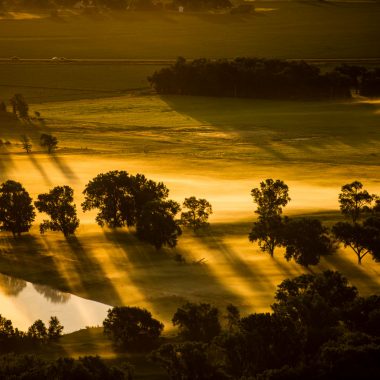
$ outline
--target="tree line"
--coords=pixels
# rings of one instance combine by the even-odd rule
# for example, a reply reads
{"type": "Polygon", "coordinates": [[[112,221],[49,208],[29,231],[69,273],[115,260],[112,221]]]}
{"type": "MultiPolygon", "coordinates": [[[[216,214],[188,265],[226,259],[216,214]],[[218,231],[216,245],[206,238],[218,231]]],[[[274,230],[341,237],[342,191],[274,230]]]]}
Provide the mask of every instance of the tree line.
{"type": "Polygon", "coordinates": [[[340,70],[335,70],[322,74],[318,68],[303,61],[290,61],[275,59],[267,59],[242,57],[231,60],[222,59],[212,60],[202,58],[191,61],[187,61],[180,56],[174,64],[154,72],[148,79],[152,87],[160,94],[196,95],[201,96],[236,97],[272,99],[321,99],[350,98],[351,79],[348,75],[340,70]]]}
{"type": "Polygon", "coordinates": [[[358,94],[369,97],[380,96],[380,68],[369,69],[359,66],[343,64],[329,72],[322,74],[316,66],[308,64],[302,61],[298,62],[290,62],[283,60],[251,58],[237,58],[231,61],[225,60],[216,60],[199,59],[189,62],[180,56],[174,65],[158,70],[147,79],[158,93],[166,94],[193,95],[274,99],[316,99],[351,98],[351,88],[358,94]]]}
{"type": "Polygon", "coordinates": [[[290,200],[288,186],[281,180],[267,179],[260,183],[260,187],[252,189],[251,194],[257,206],[258,219],[253,224],[249,237],[250,242],[257,242],[262,251],[267,252],[273,258],[276,247],[285,247],[285,258],[289,261],[293,259],[299,264],[306,267],[319,264],[321,256],[330,255],[336,251],[337,243],[341,243],[346,247],[350,247],[356,255],[360,265],[363,259],[368,253],[376,261],[380,261],[380,197],[365,190],[362,183],[357,181],[342,186],[339,196],[339,201],[341,213],[348,221],[335,223],[330,230],[317,219],[309,218],[291,218],[282,216],[283,207],[287,205],[290,200]]]}
{"type": "MultiPolygon", "coordinates": [[[[292,260],[304,267],[318,264],[322,256],[331,255],[337,250],[339,243],[351,248],[356,255],[359,265],[368,253],[375,261],[380,261],[380,197],[365,190],[362,183],[357,181],[342,186],[339,199],[341,214],[349,220],[335,223],[330,230],[317,218],[291,218],[282,215],[283,209],[290,200],[288,186],[281,180],[266,179],[260,183],[259,187],[252,189],[251,194],[257,206],[255,213],[259,216],[254,223],[248,237],[251,242],[257,242],[261,250],[273,257],[277,247],[285,247],[285,260],[292,260]]],[[[147,178],[142,174],[132,175],[125,171],[115,171],[99,174],[86,185],[83,193],[85,198],[81,206],[83,211],[97,210],[96,221],[99,226],[113,229],[125,227],[134,228],[137,238],[152,245],[158,250],[165,246],[173,248],[177,245],[183,226],[191,229],[195,232],[208,226],[208,218],[213,212],[211,204],[205,199],[192,196],[184,200],[182,213],[177,217],[181,210],[180,204],[168,198],[170,190],[161,182],[156,182],[147,178]]],[[[9,180],[0,185],[0,228],[17,236],[29,231],[36,216],[35,209],[49,217],[40,223],[40,232],[53,231],[60,231],[67,237],[74,235],[80,223],[74,202],[74,190],[69,186],[56,186],[47,193],[39,194],[34,204],[29,194],[20,183],[9,180]]]]}
{"type": "Polygon", "coordinates": [[[257,313],[241,316],[238,308],[230,303],[224,312],[211,304],[187,302],[177,309],[172,318],[173,326],[177,328],[177,336],[172,338],[161,337],[164,325],[153,317],[148,310],[135,307],[116,307],[108,311],[108,317],[103,321],[104,332],[113,342],[118,349],[132,352],[141,350],[150,352],[148,357],[165,369],[172,380],[302,380],[306,379],[317,380],[349,380],[359,379],[372,380],[380,376],[380,364],[378,360],[380,353],[380,299],[378,295],[360,297],[357,290],[338,272],[326,271],[319,274],[305,274],[292,279],[284,280],[277,288],[271,313],[257,313]]]}

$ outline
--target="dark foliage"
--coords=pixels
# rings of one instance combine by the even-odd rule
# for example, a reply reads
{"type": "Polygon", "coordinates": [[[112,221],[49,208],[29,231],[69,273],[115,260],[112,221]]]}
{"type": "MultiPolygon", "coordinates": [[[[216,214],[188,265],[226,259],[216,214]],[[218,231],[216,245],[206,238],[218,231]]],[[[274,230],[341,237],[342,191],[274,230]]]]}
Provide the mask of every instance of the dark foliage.
{"type": "Polygon", "coordinates": [[[162,323],[152,317],[151,313],[145,309],[143,309],[136,307],[115,307],[109,310],[107,318],[103,321],[104,333],[114,342],[115,346],[121,349],[142,350],[150,349],[156,345],[164,327],[162,323]]]}
{"type": "Polygon", "coordinates": [[[35,203],[35,206],[39,212],[47,213],[50,217],[50,220],[44,220],[40,225],[40,230],[42,234],[47,230],[58,231],[62,231],[66,237],[74,234],[79,225],[79,221],[77,217],[76,208],[75,204],[73,202],[73,189],[68,186],[57,186],[48,193],[38,195],[38,199],[35,203]]]}
{"type": "Polygon", "coordinates": [[[48,153],[50,154],[54,152],[55,149],[56,151],[58,144],[58,139],[54,136],[47,134],[41,134],[40,139],[40,143],[41,147],[45,147],[46,148],[48,153]]]}
{"type": "Polygon", "coordinates": [[[29,231],[35,218],[34,208],[32,204],[32,200],[27,191],[22,186],[20,183],[9,180],[0,186],[0,224],[1,230],[12,232],[13,235],[20,235],[21,233],[29,231]]]}
{"type": "Polygon", "coordinates": [[[155,72],[148,80],[158,93],[163,94],[197,95],[204,96],[261,98],[274,99],[317,99],[350,98],[350,83],[348,77],[336,71],[324,74],[320,73],[319,69],[304,62],[289,62],[282,60],[251,58],[237,58],[231,61],[199,59],[189,62],[180,57],[174,65],[155,72]]]}
{"type": "Polygon", "coordinates": [[[193,196],[184,199],[183,207],[188,210],[181,213],[181,224],[190,228],[195,232],[197,230],[205,227],[208,225],[208,221],[209,215],[213,213],[211,204],[205,199],[198,199],[193,196]]]}

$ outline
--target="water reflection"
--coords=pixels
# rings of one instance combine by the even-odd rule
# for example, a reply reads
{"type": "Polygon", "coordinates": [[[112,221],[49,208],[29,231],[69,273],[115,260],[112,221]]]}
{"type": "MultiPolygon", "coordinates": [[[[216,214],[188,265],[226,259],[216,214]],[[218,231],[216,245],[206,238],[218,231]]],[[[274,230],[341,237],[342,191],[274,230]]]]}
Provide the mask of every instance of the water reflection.
{"type": "Polygon", "coordinates": [[[0,292],[10,296],[17,296],[27,285],[26,281],[8,276],[6,275],[0,274],[0,292]]]}
{"type": "Polygon", "coordinates": [[[79,297],[75,295],[59,291],[44,285],[30,283],[23,280],[0,274],[0,314],[13,322],[13,326],[25,331],[35,320],[40,319],[47,324],[51,316],[56,316],[64,327],[64,333],[69,333],[90,326],[97,326],[101,325],[107,314],[108,310],[111,306],[79,297]]]}
{"type": "Polygon", "coordinates": [[[54,289],[48,286],[43,285],[33,284],[34,289],[40,294],[41,294],[48,300],[53,303],[65,303],[69,300],[71,295],[68,293],[64,293],[60,291],[54,289]]]}

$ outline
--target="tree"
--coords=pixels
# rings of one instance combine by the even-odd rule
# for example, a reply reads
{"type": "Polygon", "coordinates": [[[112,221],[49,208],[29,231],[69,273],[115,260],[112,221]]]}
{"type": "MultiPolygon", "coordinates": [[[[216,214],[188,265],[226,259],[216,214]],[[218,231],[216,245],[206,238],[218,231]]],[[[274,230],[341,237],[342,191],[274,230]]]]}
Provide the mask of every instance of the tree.
{"type": "Polygon", "coordinates": [[[46,147],[49,154],[50,154],[55,150],[56,150],[58,143],[58,139],[55,137],[51,135],[47,134],[41,134],[40,139],[40,143],[41,147],[46,147]]]}
{"type": "Polygon", "coordinates": [[[64,328],[59,321],[57,317],[53,316],[50,319],[49,324],[48,331],[47,329],[48,338],[51,340],[55,340],[62,336],[62,332],[64,328]]]}
{"type": "Polygon", "coordinates": [[[32,200],[27,191],[23,188],[21,184],[12,180],[8,180],[0,186],[0,225],[2,230],[11,231],[14,236],[29,231],[35,218],[34,208],[32,204],[32,200]]]}
{"type": "Polygon", "coordinates": [[[44,220],[40,225],[40,230],[42,234],[47,230],[56,231],[62,231],[65,237],[74,234],[79,225],[79,221],[77,217],[75,204],[73,204],[73,189],[68,186],[57,186],[48,193],[38,195],[38,200],[34,203],[39,212],[45,212],[50,216],[50,220],[44,220]]]}
{"type": "Polygon", "coordinates": [[[39,319],[34,322],[29,328],[27,334],[27,336],[33,339],[39,340],[42,341],[46,341],[48,338],[48,332],[45,325],[42,320],[39,319]]]}
{"type": "Polygon", "coordinates": [[[251,194],[254,199],[254,201],[257,205],[257,210],[255,211],[260,217],[265,218],[281,215],[282,213],[282,207],[286,206],[290,199],[288,195],[289,190],[287,185],[281,180],[266,179],[266,180],[260,183],[260,188],[255,188],[251,190],[251,194]]]}
{"type": "Polygon", "coordinates": [[[319,220],[308,218],[302,218],[300,219],[288,219],[284,226],[284,241],[283,243],[286,248],[285,258],[289,262],[292,258],[299,264],[306,267],[310,265],[316,265],[320,262],[320,257],[331,254],[334,250],[334,246],[328,235],[328,230],[323,226],[319,220]]]}
{"type": "Polygon", "coordinates": [[[334,225],[332,230],[337,239],[344,244],[345,247],[349,246],[354,251],[357,256],[359,265],[361,264],[362,260],[368,253],[372,254],[374,258],[380,259],[380,226],[376,226],[373,221],[369,220],[366,224],[339,222],[334,225]]]}
{"type": "Polygon", "coordinates": [[[88,211],[95,208],[100,210],[95,218],[97,222],[102,228],[105,224],[110,228],[122,227],[126,225],[131,226],[135,224],[135,206],[133,198],[130,192],[130,177],[126,171],[111,171],[104,174],[99,174],[87,184],[83,192],[85,199],[82,205],[83,211],[88,211]]]}
{"type": "Polygon", "coordinates": [[[136,307],[115,307],[107,311],[108,313],[107,318],[103,321],[104,333],[107,336],[112,340],[117,347],[122,348],[128,348],[145,349],[150,348],[156,344],[163,330],[164,326],[162,323],[152,317],[151,313],[145,309],[143,309],[136,307]]]}
{"type": "Polygon", "coordinates": [[[22,94],[16,94],[10,99],[10,103],[12,107],[13,113],[23,119],[28,119],[29,117],[28,113],[29,111],[29,107],[27,103],[22,94]]]}
{"type": "Polygon", "coordinates": [[[282,212],[282,207],[286,206],[290,199],[288,195],[288,187],[283,181],[279,180],[268,179],[260,183],[260,188],[256,188],[252,189],[251,193],[257,206],[257,210],[255,211],[259,216],[258,221],[254,223],[251,231],[249,235],[249,240],[252,242],[258,241],[259,246],[263,252],[268,252],[272,258],[273,257],[275,248],[282,245],[283,221],[281,216],[282,212]]]}
{"type": "Polygon", "coordinates": [[[275,216],[265,217],[266,218],[259,217],[258,221],[253,223],[252,229],[249,235],[249,240],[252,242],[258,241],[258,245],[263,252],[268,252],[272,258],[273,257],[275,248],[279,246],[283,245],[283,233],[284,225],[281,216],[277,215],[273,215],[275,216]]]}
{"type": "Polygon", "coordinates": [[[5,103],[6,102],[2,101],[0,103],[0,113],[5,112],[7,112],[7,108],[5,103]]]}
{"type": "Polygon", "coordinates": [[[183,339],[187,340],[208,342],[221,332],[221,326],[219,320],[219,312],[217,308],[207,303],[201,303],[197,304],[188,302],[181,307],[177,309],[172,319],[173,325],[179,327],[179,332],[183,339]]]}
{"type": "Polygon", "coordinates": [[[194,232],[199,229],[208,225],[207,221],[211,213],[212,215],[212,207],[210,203],[205,199],[198,199],[193,196],[185,199],[183,205],[184,209],[185,208],[189,210],[181,213],[181,224],[188,227],[192,228],[194,232]]]}
{"type": "Polygon", "coordinates": [[[22,144],[23,149],[28,153],[30,153],[32,148],[32,144],[29,137],[25,135],[22,135],[20,139],[22,144]]]}
{"type": "Polygon", "coordinates": [[[363,213],[369,211],[369,207],[376,196],[369,194],[366,190],[362,190],[363,186],[361,182],[357,181],[352,182],[352,183],[342,186],[341,191],[339,195],[339,200],[341,212],[347,217],[351,219],[353,223],[359,220],[363,213]]]}
{"type": "Polygon", "coordinates": [[[171,248],[176,247],[178,239],[182,232],[178,222],[174,219],[180,208],[179,204],[170,200],[168,201],[153,201],[146,204],[137,220],[136,227],[136,233],[138,238],[151,244],[158,250],[166,245],[171,248]]]}

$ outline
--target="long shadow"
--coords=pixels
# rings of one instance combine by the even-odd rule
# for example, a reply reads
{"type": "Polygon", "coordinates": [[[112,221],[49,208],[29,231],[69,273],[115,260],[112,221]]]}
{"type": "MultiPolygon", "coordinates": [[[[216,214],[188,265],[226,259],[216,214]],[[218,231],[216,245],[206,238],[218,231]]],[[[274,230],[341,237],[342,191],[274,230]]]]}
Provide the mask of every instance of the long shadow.
{"type": "Polygon", "coordinates": [[[51,181],[42,165],[41,165],[35,157],[33,153],[29,153],[31,154],[28,154],[28,157],[34,166],[39,172],[47,185],[51,185],[51,181]]]}
{"type": "MultiPolygon", "coordinates": [[[[121,305],[122,301],[114,286],[108,277],[108,275],[96,259],[91,255],[91,251],[85,248],[80,240],[76,236],[72,236],[68,238],[64,242],[68,246],[76,273],[81,278],[81,286],[85,294],[88,298],[97,299],[97,295],[100,296],[105,295],[108,300],[112,299],[114,304],[121,305]]],[[[102,302],[110,303],[106,299],[102,302]]]]}
{"type": "Polygon", "coordinates": [[[10,153],[6,147],[2,146],[1,148],[0,146],[0,179],[5,180],[9,179],[7,175],[8,172],[14,168],[14,165],[11,153],[10,153]]]}
{"type": "MultiPolygon", "coordinates": [[[[208,302],[222,308],[229,303],[240,304],[245,303],[243,299],[226,287],[224,283],[214,275],[207,265],[178,264],[173,260],[172,251],[166,250],[158,251],[145,244],[140,242],[131,233],[120,231],[105,231],[105,237],[122,251],[126,258],[131,264],[128,275],[138,290],[142,292],[157,314],[163,316],[166,320],[170,320],[176,309],[187,300],[194,302],[208,302]]],[[[183,249],[175,249],[174,251],[186,257],[190,253],[183,249]]],[[[115,265],[119,264],[115,260],[115,265]]]]}
{"type": "Polygon", "coordinates": [[[67,163],[66,163],[64,159],[53,153],[49,155],[52,161],[59,169],[65,177],[69,180],[73,182],[77,182],[78,181],[78,177],[77,176],[67,163]]]}

